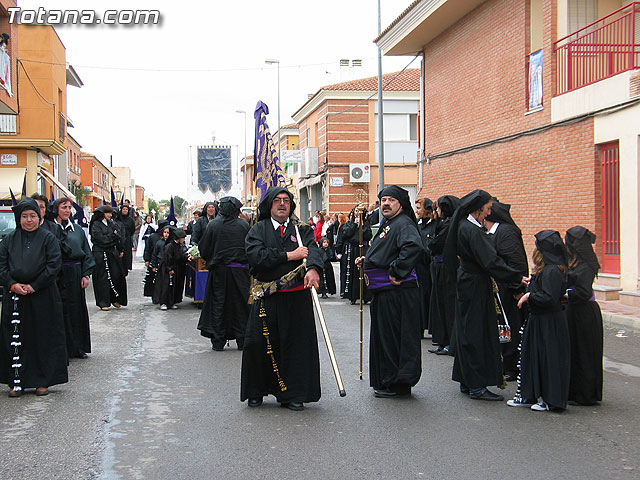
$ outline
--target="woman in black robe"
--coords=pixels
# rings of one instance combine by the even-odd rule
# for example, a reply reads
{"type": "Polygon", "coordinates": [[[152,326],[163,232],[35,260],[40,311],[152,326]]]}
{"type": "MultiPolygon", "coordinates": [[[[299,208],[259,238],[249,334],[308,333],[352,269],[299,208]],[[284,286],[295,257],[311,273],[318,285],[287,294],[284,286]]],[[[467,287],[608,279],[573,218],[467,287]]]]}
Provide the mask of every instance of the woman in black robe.
{"type": "Polygon", "coordinates": [[[9,396],[14,397],[20,396],[25,388],[36,388],[36,395],[47,395],[49,386],[68,382],[66,344],[62,304],[56,283],[56,279],[61,263],[60,247],[54,235],[40,227],[40,210],[34,199],[26,198],[12,208],[16,218],[16,228],[0,244],[0,282],[4,288],[0,334],[0,382],[10,386],[9,396]]]}
{"type": "MultiPolygon", "coordinates": [[[[536,234],[536,249],[533,254],[534,267],[528,291],[517,303],[521,307],[526,301],[529,306],[530,314],[523,336],[521,358],[521,395],[523,399],[537,399],[538,403],[531,405],[533,411],[546,411],[566,408],[569,392],[570,370],[570,341],[566,313],[561,303],[566,291],[566,278],[568,255],[559,233],[552,230],[545,230],[536,234]]],[[[519,403],[525,405],[531,400],[524,400],[519,403]]]]}
{"type": "Polygon", "coordinates": [[[428,198],[416,199],[416,216],[418,219],[418,229],[423,245],[423,252],[421,256],[421,260],[416,266],[416,270],[418,277],[419,288],[421,292],[421,301],[420,306],[422,310],[421,316],[422,320],[422,338],[425,338],[425,332],[430,331],[429,311],[432,286],[430,267],[431,265],[431,255],[428,247],[428,243],[435,235],[437,222],[433,217],[433,202],[428,198]]]}
{"type": "Polygon", "coordinates": [[[127,289],[125,273],[126,269],[122,266],[121,237],[118,228],[111,219],[113,208],[107,204],[96,209],[93,213],[90,224],[89,229],[93,247],[92,251],[96,263],[92,276],[92,280],[97,306],[106,312],[112,304],[117,308],[127,305],[127,289]]]}
{"type": "Polygon", "coordinates": [[[457,270],[457,295],[455,320],[453,380],[460,383],[460,392],[469,393],[470,398],[480,400],[498,401],[504,398],[488,390],[486,386],[498,386],[503,389],[506,385],[503,377],[501,356],[492,279],[514,283],[528,281],[518,271],[510,267],[498,256],[493,244],[483,229],[482,223],[491,210],[493,201],[490,194],[482,190],[475,190],[461,199],[460,204],[452,216],[444,252],[445,266],[453,276],[457,270]],[[460,258],[459,269],[457,257],[460,258]]]}
{"type": "Polygon", "coordinates": [[[429,312],[430,330],[432,334],[432,342],[438,346],[427,351],[440,355],[446,355],[451,353],[451,345],[455,316],[456,288],[456,276],[445,268],[443,253],[449,229],[451,218],[459,203],[459,198],[452,195],[440,196],[437,202],[436,211],[439,220],[435,228],[435,234],[427,243],[427,247],[431,255],[431,272],[432,290],[430,299],[429,312]]]}
{"type": "Polygon", "coordinates": [[[157,285],[160,280],[159,275],[160,266],[164,253],[164,249],[166,245],[172,237],[172,232],[175,230],[167,224],[159,229],[160,238],[154,242],[150,263],[150,267],[154,275],[152,289],[152,301],[154,305],[160,303],[160,299],[159,294],[161,290],[157,285]]]}
{"type": "MultiPolygon", "coordinates": [[[[506,264],[516,269],[523,276],[528,277],[528,263],[521,232],[511,217],[509,204],[504,204],[494,199],[491,213],[485,220],[484,225],[493,241],[498,255],[504,260],[506,264]]],[[[499,280],[497,284],[503,309],[511,330],[511,342],[501,343],[504,376],[507,381],[517,380],[519,355],[518,347],[521,339],[520,331],[523,325],[523,311],[517,307],[518,300],[525,293],[526,287],[521,283],[508,283],[499,280]]]]}
{"type": "MultiPolygon", "coordinates": [[[[360,218],[354,208],[350,213],[348,222],[344,225],[343,242],[343,257],[346,257],[345,289],[344,293],[346,298],[350,300],[351,305],[359,304],[360,292],[360,275],[359,270],[355,264],[356,259],[360,256],[359,238],[360,218]]],[[[369,220],[365,219],[362,227],[363,237],[362,256],[366,256],[372,236],[372,230],[369,220]]],[[[363,281],[363,299],[364,303],[370,302],[372,298],[371,294],[368,290],[365,283],[363,281]]],[[[366,215],[366,209],[363,214],[366,215]]]]}
{"type": "Polygon", "coordinates": [[[63,281],[59,288],[63,304],[67,342],[67,350],[69,357],[86,359],[91,350],[89,317],[87,309],[85,290],[89,285],[91,273],[95,265],[95,261],[84,232],[81,227],[70,220],[72,202],[70,198],[63,197],[56,200],[53,205],[53,211],[56,215],[56,222],[61,230],[65,232],[66,238],[66,243],[69,248],[69,254],[62,253],[63,265],[63,281]]]}
{"type": "Polygon", "coordinates": [[[182,302],[182,296],[184,288],[186,265],[190,258],[186,250],[184,243],[186,235],[185,231],[181,229],[174,230],[164,246],[162,257],[160,261],[156,278],[154,297],[157,303],[161,304],[160,310],[177,309],[177,304],[182,302]]]}
{"type": "Polygon", "coordinates": [[[146,297],[153,297],[156,271],[152,265],[152,260],[155,246],[158,241],[162,239],[162,231],[169,223],[165,220],[161,220],[158,226],[158,230],[151,233],[145,243],[145,249],[143,254],[143,258],[145,262],[146,274],[143,283],[144,283],[143,294],[146,297]]]}
{"type": "Polygon", "coordinates": [[[602,400],[603,378],[603,323],[601,311],[593,293],[592,286],[600,266],[592,246],[596,239],[594,234],[582,226],[576,226],[566,231],[565,240],[569,255],[567,320],[569,328],[571,347],[571,370],[568,403],[580,405],[593,405],[602,400]]]}
{"type": "Polygon", "coordinates": [[[128,275],[128,271],[132,270],[132,260],[133,256],[132,249],[132,239],[135,229],[135,223],[130,213],[130,207],[127,205],[122,205],[116,219],[116,222],[120,227],[121,251],[123,252],[122,260],[123,266],[125,269],[125,276],[128,275]]]}
{"type": "Polygon", "coordinates": [[[330,241],[328,237],[323,237],[320,239],[319,246],[321,251],[323,264],[323,269],[320,275],[320,286],[318,290],[322,298],[328,298],[327,294],[334,295],[336,292],[335,276],[333,270],[332,261],[336,258],[330,245],[330,241]]]}

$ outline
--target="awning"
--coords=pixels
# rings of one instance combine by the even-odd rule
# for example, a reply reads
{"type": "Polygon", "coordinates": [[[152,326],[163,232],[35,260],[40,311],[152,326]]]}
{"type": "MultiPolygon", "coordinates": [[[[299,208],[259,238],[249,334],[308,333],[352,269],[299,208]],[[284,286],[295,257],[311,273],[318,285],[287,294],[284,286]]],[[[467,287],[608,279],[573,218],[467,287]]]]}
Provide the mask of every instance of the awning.
{"type": "MultiPolygon", "coordinates": [[[[57,188],[66,196],[70,198],[74,201],[76,201],[76,197],[64,186],[47,171],[43,169],[39,169],[39,174],[51,185],[57,188]]],[[[61,195],[54,195],[56,198],[61,195]]]]}
{"type": "Polygon", "coordinates": [[[10,189],[11,189],[18,200],[20,199],[25,179],[26,168],[22,167],[2,167],[0,170],[0,200],[11,200],[10,189]]]}
{"type": "Polygon", "coordinates": [[[298,183],[298,189],[311,186],[319,183],[323,181],[323,180],[326,176],[326,173],[321,173],[323,174],[318,175],[302,180],[301,179],[298,183]]]}

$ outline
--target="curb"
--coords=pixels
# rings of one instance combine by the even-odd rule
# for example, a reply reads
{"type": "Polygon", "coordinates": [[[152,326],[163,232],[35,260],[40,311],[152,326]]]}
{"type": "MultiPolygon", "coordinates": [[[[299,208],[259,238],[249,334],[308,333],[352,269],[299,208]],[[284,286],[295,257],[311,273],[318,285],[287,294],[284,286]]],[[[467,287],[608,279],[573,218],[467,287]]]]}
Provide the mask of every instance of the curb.
{"type": "Polygon", "coordinates": [[[640,318],[622,315],[610,312],[602,311],[602,315],[604,323],[608,326],[619,327],[624,327],[632,330],[635,332],[640,332],[640,318]]]}

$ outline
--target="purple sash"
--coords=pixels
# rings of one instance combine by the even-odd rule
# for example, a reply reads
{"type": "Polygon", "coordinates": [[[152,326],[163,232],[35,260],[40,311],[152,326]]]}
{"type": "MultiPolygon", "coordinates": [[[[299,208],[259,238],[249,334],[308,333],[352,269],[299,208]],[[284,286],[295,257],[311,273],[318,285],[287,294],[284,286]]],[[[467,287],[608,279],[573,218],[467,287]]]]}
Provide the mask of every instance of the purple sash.
{"type": "Polygon", "coordinates": [[[65,261],[64,260],[63,265],[80,265],[81,263],[81,261],[65,261]]]}
{"type": "MultiPolygon", "coordinates": [[[[368,289],[372,291],[394,285],[389,278],[389,274],[387,270],[375,268],[373,269],[366,269],[364,276],[368,289]]],[[[417,275],[415,269],[404,279],[401,279],[400,282],[404,283],[404,282],[417,280],[417,275]]]]}
{"type": "Polygon", "coordinates": [[[227,264],[226,267],[235,268],[249,268],[249,265],[247,264],[243,264],[232,262],[234,263],[227,264]]]}
{"type": "Polygon", "coordinates": [[[443,261],[443,256],[441,255],[433,255],[432,258],[433,262],[436,263],[442,263],[443,261]]]}

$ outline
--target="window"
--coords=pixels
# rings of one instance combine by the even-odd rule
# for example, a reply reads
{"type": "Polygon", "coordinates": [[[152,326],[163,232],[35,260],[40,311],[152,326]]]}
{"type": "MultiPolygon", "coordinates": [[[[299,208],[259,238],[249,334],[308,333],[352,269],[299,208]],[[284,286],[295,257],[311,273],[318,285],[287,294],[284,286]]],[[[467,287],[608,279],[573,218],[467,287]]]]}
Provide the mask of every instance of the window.
{"type": "Polygon", "coordinates": [[[417,141],[417,129],[418,115],[416,114],[410,114],[409,117],[409,140],[413,141],[417,141]]]}
{"type": "Polygon", "coordinates": [[[574,32],[597,20],[597,0],[568,0],[568,12],[567,25],[569,33],[574,32]]]}

